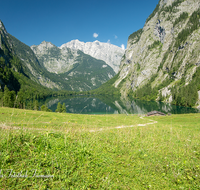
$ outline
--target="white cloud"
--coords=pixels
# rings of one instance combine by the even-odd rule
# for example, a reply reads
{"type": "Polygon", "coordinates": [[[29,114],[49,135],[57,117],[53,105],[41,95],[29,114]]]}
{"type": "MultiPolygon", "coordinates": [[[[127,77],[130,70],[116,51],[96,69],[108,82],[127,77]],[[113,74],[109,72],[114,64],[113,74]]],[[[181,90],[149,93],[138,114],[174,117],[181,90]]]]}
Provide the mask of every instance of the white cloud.
{"type": "Polygon", "coordinates": [[[96,34],[95,32],[93,35],[94,38],[97,38],[98,36],[97,32],[96,34]]]}
{"type": "Polygon", "coordinates": [[[119,37],[115,35],[114,36],[116,40],[117,38],[119,37]]]}
{"type": "Polygon", "coordinates": [[[106,42],[109,43],[110,43],[110,39],[106,42]]]}
{"type": "Polygon", "coordinates": [[[122,43],[121,47],[124,51],[125,49],[125,45],[123,44],[122,43]]]}

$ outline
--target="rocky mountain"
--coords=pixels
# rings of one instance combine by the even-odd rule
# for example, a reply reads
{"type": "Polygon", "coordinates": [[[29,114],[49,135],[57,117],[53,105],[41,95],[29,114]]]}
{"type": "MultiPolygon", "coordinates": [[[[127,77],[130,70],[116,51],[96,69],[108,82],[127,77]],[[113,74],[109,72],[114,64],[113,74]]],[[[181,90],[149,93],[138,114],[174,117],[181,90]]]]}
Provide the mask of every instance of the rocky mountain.
{"type": "Polygon", "coordinates": [[[36,45],[31,46],[31,48],[37,57],[39,61],[43,66],[45,68],[50,72],[53,73],[63,73],[68,71],[73,68],[73,65],[77,63],[75,59],[79,56],[78,55],[77,51],[69,50],[71,49],[66,49],[62,51],[57,47],[50,42],[45,42],[44,40],[41,44],[36,46],[36,45]]]}
{"type": "Polygon", "coordinates": [[[7,32],[2,22],[0,20],[0,84],[2,89],[6,85],[12,90],[18,91],[20,88],[20,84],[23,83],[22,81],[29,81],[30,84],[32,80],[33,81],[39,84],[52,89],[63,89],[71,91],[85,91],[97,88],[115,75],[115,73],[112,68],[103,61],[102,60],[98,60],[90,56],[85,54],[79,50],[72,50],[68,48],[63,48],[61,49],[48,42],[44,42],[37,46],[32,46],[32,50],[31,48],[14,37],[7,32]]]}
{"type": "Polygon", "coordinates": [[[33,50],[39,61],[43,66],[46,69],[50,72],[58,74],[58,77],[61,77],[68,85],[67,90],[82,91],[91,90],[96,88],[110,79],[115,75],[115,73],[112,68],[103,61],[102,60],[98,60],[86,54],[79,50],[67,48],[68,47],[59,48],[49,42],[43,42],[39,46],[34,45],[30,47],[33,50]]]}
{"type": "Polygon", "coordinates": [[[64,44],[60,47],[61,50],[67,48],[65,47],[76,50],[80,50],[89,55],[97,59],[105,61],[110,67],[112,67],[116,74],[118,72],[120,64],[121,59],[124,54],[125,50],[117,46],[113,45],[109,43],[104,43],[97,41],[91,42],[87,42],[85,43],[78,40],[73,40],[69,42],[64,44]]]}
{"type": "Polygon", "coordinates": [[[200,48],[200,4],[199,0],[160,0],[157,6],[151,15],[147,19],[143,28],[133,33],[129,37],[126,51],[121,61],[119,75],[115,81],[114,87],[119,89],[123,97],[132,96],[136,98],[142,98],[148,100],[159,100],[171,102],[179,105],[190,106],[194,106],[198,98],[198,91],[200,95],[200,81],[199,77],[200,71],[200,56],[199,52],[200,48]]]}
{"type": "MultiPolygon", "coordinates": [[[[15,88],[16,84],[12,84],[12,80],[11,78],[9,82],[8,80],[8,76],[5,80],[7,74],[5,73],[10,73],[9,76],[13,75],[12,74],[14,70],[15,73],[20,73],[28,79],[46,87],[53,89],[64,89],[67,85],[63,82],[64,80],[58,77],[54,74],[49,72],[44,68],[42,66],[39,62],[33,51],[32,51],[30,47],[23,43],[7,32],[2,22],[0,20],[0,55],[1,63],[0,63],[2,71],[0,75],[0,83],[3,88],[6,85],[10,87],[10,89],[15,89],[16,91],[19,89],[15,88]]],[[[20,78],[19,76],[18,79],[20,78]]]]}

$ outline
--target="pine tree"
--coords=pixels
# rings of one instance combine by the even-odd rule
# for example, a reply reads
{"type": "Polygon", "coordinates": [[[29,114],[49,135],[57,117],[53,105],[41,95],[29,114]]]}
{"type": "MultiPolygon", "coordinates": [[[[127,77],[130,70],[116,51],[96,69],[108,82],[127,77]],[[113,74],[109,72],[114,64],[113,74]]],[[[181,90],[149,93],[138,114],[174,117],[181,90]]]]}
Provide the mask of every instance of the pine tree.
{"type": "Polygon", "coordinates": [[[47,105],[42,105],[41,107],[41,111],[51,112],[53,111],[46,106],[47,105]]]}
{"type": "Polygon", "coordinates": [[[61,113],[62,111],[62,106],[60,102],[58,102],[57,107],[58,108],[54,111],[57,112],[61,113]]]}
{"type": "Polygon", "coordinates": [[[14,104],[16,97],[15,91],[9,91],[8,87],[6,85],[4,88],[3,104],[5,107],[14,107],[14,104]]]}
{"type": "Polygon", "coordinates": [[[62,108],[62,113],[66,113],[66,108],[65,103],[63,103],[62,108]]]}
{"type": "Polygon", "coordinates": [[[39,104],[37,100],[35,100],[34,103],[34,110],[39,110],[39,104]]]}

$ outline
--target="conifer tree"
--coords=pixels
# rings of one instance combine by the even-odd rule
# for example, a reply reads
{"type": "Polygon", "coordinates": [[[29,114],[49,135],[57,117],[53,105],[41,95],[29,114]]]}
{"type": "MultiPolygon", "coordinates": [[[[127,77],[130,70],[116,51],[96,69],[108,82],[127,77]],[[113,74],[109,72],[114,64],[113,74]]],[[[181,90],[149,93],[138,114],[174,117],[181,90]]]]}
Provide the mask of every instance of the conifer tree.
{"type": "Polygon", "coordinates": [[[39,104],[37,100],[35,100],[34,103],[34,110],[39,110],[39,104]]]}
{"type": "Polygon", "coordinates": [[[51,112],[53,111],[46,106],[47,105],[42,105],[41,107],[41,111],[51,112]]]}
{"type": "Polygon", "coordinates": [[[66,108],[65,103],[63,103],[62,108],[62,113],[66,113],[66,108]]]}
{"type": "Polygon", "coordinates": [[[62,106],[60,102],[58,102],[57,107],[58,108],[54,111],[57,112],[61,113],[62,111],[62,106]]]}
{"type": "Polygon", "coordinates": [[[16,97],[15,91],[9,91],[8,87],[6,85],[4,88],[3,104],[5,107],[14,107],[14,104],[16,97]]]}

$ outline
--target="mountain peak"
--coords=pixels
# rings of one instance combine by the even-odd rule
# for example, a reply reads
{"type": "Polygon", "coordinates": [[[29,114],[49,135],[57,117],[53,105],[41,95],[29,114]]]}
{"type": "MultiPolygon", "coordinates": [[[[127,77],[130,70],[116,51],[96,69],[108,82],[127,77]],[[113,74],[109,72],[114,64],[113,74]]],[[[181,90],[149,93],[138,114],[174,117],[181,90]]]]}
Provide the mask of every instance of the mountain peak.
{"type": "Polygon", "coordinates": [[[0,28],[4,27],[3,23],[0,19],[0,28]]]}
{"type": "Polygon", "coordinates": [[[44,41],[43,40],[41,44],[46,45],[50,45],[55,46],[50,42],[44,41]]]}
{"type": "Polygon", "coordinates": [[[73,40],[60,46],[60,49],[67,48],[78,50],[79,50],[97,59],[99,59],[105,61],[109,66],[113,68],[113,70],[117,73],[118,71],[121,59],[124,54],[125,50],[122,49],[122,48],[112,44],[100,42],[101,41],[96,40],[92,42],[87,42],[85,43],[78,40],[73,40]]]}
{"type": "Polygon", "coordinates": [[[2,21],[0,19],[0,30],[3,30],[6,35],[7,33],[7,32],[4,25],[2,21]]]}
{"type": "Polygon", "coordinates": [[[48,48],[57,47],[55,45],[50,42],[44,41],[38,46],[48,48]]]}
{"type": "Polygon", "coordinates": [[[50,49],[54,47],[57,47],[50,42],[42,41],[42,43],[38,45],[32,45],[31,48],[34,52],[35,54],[36,52],[34,51],[39,51],[40,53],[44,53],[48,51],[50,49]]]}

